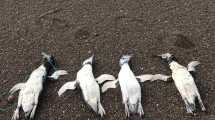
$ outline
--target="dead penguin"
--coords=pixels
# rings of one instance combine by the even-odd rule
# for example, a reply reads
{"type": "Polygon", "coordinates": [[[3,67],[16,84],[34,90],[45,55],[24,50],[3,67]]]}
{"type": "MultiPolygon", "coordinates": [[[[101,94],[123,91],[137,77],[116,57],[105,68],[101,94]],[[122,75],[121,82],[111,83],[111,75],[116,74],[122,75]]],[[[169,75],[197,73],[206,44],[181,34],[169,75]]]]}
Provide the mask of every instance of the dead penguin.
{"type": "Polygon", "coordinates": [[[129,63],[131,56],[132,55],[126,55],[122,56],[119,63],[121,67],[120,71],[118,75],[118,79],[116,80],[106,82],[102,87],[102,92],[104,92],[108,90],[110,88],[115,88],[119,85],[118,84],[120,85],[122,95],[123,103],[125,107],[125,112],[127,117],[131,116],[130,115],[130,112],[134,113],[138,113],[140,116],[144,115],[144,112],[141,103],[141,88],[139,83],[138,80],[141,82],[144,82],[149,80],[152,81],[159,79],[161,79],[165,81],[170,77],[168,76],[164,76],[161,74],[152,75],[150,74],[146,74],[138,76],[135,76],[131,69],[130,68],[129,63]]]}
{"type": "Polygon", "coordinates": [[[106,80],[111,80],[115,79],[115,77],[111,75],[107,74],[104,74],[100,76],[97,78],[94,77],[93,72],[92,66],[93,62],[93,60],[94,56],[91,56],[91,57],[87,59],[83,62],[82,67],[78,72],[75,81],[68,82],[66,83],[59,89],[58,94],[60,96],[67,90],[71,89],[72,90],[76,89],[77,85],[78,86],[81,88],[84,99],[87,104],[97,113],[101,115],[101,118],[105,113],[105,111],[101,104],[100,97],[100,91],[98,83],[101,83],[106,80]]]}
{"type": "Polygon", "coordinates": [[[42,53],[44,59],[44,63],[38,67],[38,68],[33,71],[27,81],[28,82],[23,83],[19,83],[14,86],[13,87],[9,92],[11,97],[16,91],[20,90],[19,94],[18,103],[17,107],[12,117],[12,120],[16,120],[19,119],[19,114],[21,106],[22,108],[25,113],[26,120],[29,116],[31,120],[32,119],[34,118],[35,113],[38,103],[38,99],[40,94],[43,89],[43,84],[44,80],[48,77],[55,79],[59,77],[60,75],[64,75],[68,73],[64,70],[56,70],[56,64],[53,56],[51,56],[45,53],[42,53]],[[54,71],[54,73],[49,73],[52,71],[54,71]],[[47,76],[50,74],[51,74],[51,76],[47,76]],[[54,74],[54,78],[52,77],[54,74]]]}
{"type": "Polygon", "coordinates": [[[195,67],[201,63],[197,61],[192,61],[187,65],[189,66],[185,67],[179,64],[175,57],[171,54],[170,53],[166,53],[164,54],[158,55],[161,59],[168,63],[170,68],[172,72],[172,79],[173,79],[175,84],[185,103],[186,107],[187,113],[192,113],[192,114],[196,111],[196,107],[195,102],[196,98],[197,98],[202,110],[202,111],[206,111],[206,109],[202,101],[199,93],[195,83],[194,80],[194,74],[196,70],[195,67]]]}

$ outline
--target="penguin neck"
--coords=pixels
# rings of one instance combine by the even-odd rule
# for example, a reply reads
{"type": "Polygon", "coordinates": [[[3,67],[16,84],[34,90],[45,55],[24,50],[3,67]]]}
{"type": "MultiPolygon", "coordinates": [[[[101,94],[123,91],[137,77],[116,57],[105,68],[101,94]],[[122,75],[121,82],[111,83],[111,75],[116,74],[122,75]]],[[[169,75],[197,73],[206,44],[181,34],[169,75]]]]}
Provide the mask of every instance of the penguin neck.
{"type": "Polygon", "coordinates": [[[173,62],[178,62],[176,58],[173,56],[171,57],[167,60],[168,64],[171,64],[173,62]]]}
{"type": "Polygon", "coordinates": [[[43,79],[43,83],[44,82],[48,73],[48,72],[45,66],[43,64],[41,65],[36,69],[40,71],[40,75],[44,77],[43,79]]]}
{"type": "Polygon", "coordinates": [[[169,62],[169,66],[172,71],[182,67],[178,62],[174,61],[173,60],[170,64],[169,62]]]}
{"type": "Polygon", "coordinates": [[[84,64],[83,67],[85,69],[91,69],[92,71],[92,65],[90,64],[84,64]]]}
{"type": "Polygon", "coordinates": [[[38,69],[39,69],[43,70],[47,72],[47,71],[44,65],[43,64],[39,66],[38,69]]]}
{"type": "Polygon", "coordinates": [[[87,62],[83,64],[83,66],[87,65],[91,65],[92,67],[92,62],[87,62]]]}
{"type": "Polygon", "coordinates": [[[121,68],[126,68],[126,67],[130,68],[129,64],[126,62],[125,64],[124,62],[121,66],[121,68]]]}

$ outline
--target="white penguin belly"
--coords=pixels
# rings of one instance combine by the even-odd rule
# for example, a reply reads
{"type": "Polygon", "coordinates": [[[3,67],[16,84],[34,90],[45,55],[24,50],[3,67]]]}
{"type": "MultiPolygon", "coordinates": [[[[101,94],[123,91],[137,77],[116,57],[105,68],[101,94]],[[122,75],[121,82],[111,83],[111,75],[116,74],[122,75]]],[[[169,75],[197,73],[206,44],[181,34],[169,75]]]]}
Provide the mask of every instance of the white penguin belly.
{"type": "Polygon", "coordinates": [[[27,112],[31,110],[32,110],[33,107],[35,103],[35,98],[36,100],[35,95],[41,94],[40,93],[42,90],[42,85],[41,81],[32,80],[31,82],[30,80],[26,83],[26,87],[27,88],[23,89],[22,94],[22,106],[24,111],[27,112]]]}
{"type": "Polygon", "coordinates": [[[32,110],[34,103],[35,99],[35,95],[33,91],[31,90],[25,90],[24,92],[23,90],[22,99],[22,107],[24,112],[28,112],[32,110]]]}
{"type": "Polygon", "coordinates": [[[91,99],[99,98],[100,96],[100,92],[98,83],[96,82],[94,77],[93,76],[88,74],[89,75],[83,75],[85,76],[81,75],[77,77],[77,78],[79,82],[80,87],[82,91],[84,97],[86,101],[90,100],[91,99]]]}
{"type": "Polygon", "coordinates": [[[196,95],[195,90],[196,88],[193,77],[190,74],[187,70],[182,69],[178,69],[178,70],[173,72],[172,76],[174,80],[176,86],[180,93],[182,97],[186,98],[188,101],[193,102],[195,95],[196,95]]]}
{"type": "Polygon", "coordinates": [[[123,71],[120,72],[118,78],[119,76],[119,80],[122,94],[123,94],[123,96],[127,97],[129,103],[132,104],[136,104],[138,101],[138,99],[141,95],[141,89],[139,84],[134,75],[131,71],[127,70],[123,71]]]}
{"type": "Polygon", "coordinates": [[[100,96],[99,87],[97,83],[87,83],[86,85],[80,84],[83,94],[84,98],[87,100],[97,98],[101,97],[100,96]]]}

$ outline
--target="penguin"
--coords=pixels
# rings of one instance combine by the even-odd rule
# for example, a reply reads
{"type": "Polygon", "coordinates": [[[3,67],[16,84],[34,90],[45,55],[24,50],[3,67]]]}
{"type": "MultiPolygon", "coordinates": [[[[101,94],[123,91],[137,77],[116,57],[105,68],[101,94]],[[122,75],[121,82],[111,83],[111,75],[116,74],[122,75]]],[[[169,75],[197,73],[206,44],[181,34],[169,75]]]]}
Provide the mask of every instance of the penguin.
{"type": "Polygon", "coordinates": [[[194,114],[196,111],[196,106],[195,102],[197,98],[200,105],[202,111],[206,111],[206,109],[203,103],[197,87],[194,80],[195,79],[195,75],[196,69],[195,67],[199,65],[201,63],[198,61],[192,61],[185,67],[178,63],[177,59],[176,58],[173,54],[167,53],[163,54],[157,56],[162,59],[164,62],[168,63],[170,70],[171,68],[172,74],[172,78],[184,102],[186,107],[187,113],[194,114]]]}
{"type": "Polygon", "coordinates": [[[12,87],[9,92],[9,97],[13,96],[14,93],[18,91],[19,91],[18,103],[17,108],[16,108],[12,117],[12,120],[17,120],[19,119],[20,109],[22,108],[25,114],[25,118],[28,119],[33,119],[35,115],[36,109],[37,109],[39,96],[43,89],[43,84],[47,78],[51,78],[52,80],[56,80],[59,76],[68,74],[67,73],[67,71],[63,70],[57,70],[55,61],[54,57],[42,52],[43,58],[43,64],[41,65],[31,73],[27,81],[22,83],[19,83],[12,87]]]}
{"type": "Polygon", "coordinates": [[[94,58],[94,55],[91,56],[91,57],[87,59],[82,63],[82,67],[77,73],[76,80],[69,82],[66,83],[59,89],[58,94],[60,96],[69,89],[74,90],[78,87],[81,88],[82,94],[85,101],[92,109],[93,111],[97,113],[102,117],[106,114],[104,109],[101,103],[100,96],[100,89],[99,84],[103,83],[103,81],[110,80],[115,80],[115,77],[111,75],[107,74],[103,74],[96,78],[94,77],[93,72],[93,68],[92,66],[94,58]]]}
{"type": "Polygon", "coordinates": [[[110,88],[115,88],[119,85],[121,90],[123,103],[124,104],[126,117],[128,117],[130,116],[130,112],[133,113],[137,113],[141,118],[144,114],[144,113],[141,102],[141,87],[139,83],[139,82],[152,81],[158,80],[158,79],[166,81],[170,77],[168,76],[164,76],[161,74],[151,75],[153,74],[146,74],[138,76],[135,76],[131,69],[129,65],[129,62],[132,56],[133,55],[123,55],[120,60],[119,63],[121,67],[121,68],[118,75],[118,79],[110,81],[107,82],[103,84],[102,89],[103,94],[105,92],[110,88]]]}

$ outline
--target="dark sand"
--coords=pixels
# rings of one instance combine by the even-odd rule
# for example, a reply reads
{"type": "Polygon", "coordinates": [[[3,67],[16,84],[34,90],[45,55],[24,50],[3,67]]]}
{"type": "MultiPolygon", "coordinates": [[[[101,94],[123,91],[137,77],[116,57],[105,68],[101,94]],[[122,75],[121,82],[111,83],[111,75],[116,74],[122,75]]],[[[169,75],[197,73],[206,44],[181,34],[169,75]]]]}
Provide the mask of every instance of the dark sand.
{"type": "MultiPolygon", "coordinates": [[[[80,90],[67,92],[61,97],[57,97],[57,91],[65,82],[75,79],[76,73],[81,68],[81,62],[93,53],[96,55],[96,63],[94,71],[96,77],[104,72],[116,75],[120,68],[117,62],[122,54],[134,54],[131,63],[132,69],[136,75],[144,73],[158,73],[169,74],[170,70],[158,60],[152,57],[152,55],[168,52],[173,53],[184,66],[191,60],[198,60],[202,63],[198,68],[198,72],[196,82],[205,105],[207,109],[207,113],[201,112],[198,107],[197,115],[193,116],[186,114],[185,106],[173,82],[162,82],[162,81],[142,83],[142,102],[145,114],[144,120],[215,120],[215,64],[214,60],[215,52],[215,2],[211,0],[123,0],[22,0],[0,0],[0,74],[1,78],[0,87],[0,120],[10,120],[17,103],[17,98],[11,103],[6,103],[7,93],[11,87],[17,83],[25,81],[27,76],[41,63],[41,57],[40,53],[44,51],[54,55],[59,63],[60,68],[68,70],[70,74],[61,78],[57,81],[48,81],[42,94],[36,115],[35,120],[96,120],[100,118],[87,107],[83,100],[80,90]]],[[[103,120],[126,120],[121,97],[120,88],[112,89],[101,96],[102,103],[107,113],[103,120]]],[[[131,120],[139,119],[139,117],[134,115],[131,120]]]]}

